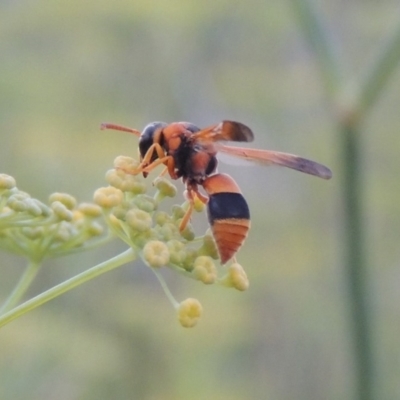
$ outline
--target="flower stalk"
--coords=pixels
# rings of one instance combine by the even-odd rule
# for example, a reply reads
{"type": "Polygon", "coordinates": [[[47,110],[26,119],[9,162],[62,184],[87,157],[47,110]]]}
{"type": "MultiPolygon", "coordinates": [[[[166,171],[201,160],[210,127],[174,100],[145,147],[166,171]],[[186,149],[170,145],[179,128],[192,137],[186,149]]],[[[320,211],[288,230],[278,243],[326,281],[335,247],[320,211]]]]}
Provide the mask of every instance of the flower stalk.
{"type": "Polygon", "coordinates": [[[26,269],[16,286],[0,309],[0,315],[1,315],[13,308],[23,297],[33,281],[37,274],[42,264],[35,261],[29,261],[26,269]]]}
{"type": "Polygon", "coordinates": [[[135,260],[136,254],[132,248],[128,248],[127,250],[120,254],[83,272],[55,286],[25,302],[0,316],[0,328],[17,318],[33,310],[43,304],[95,278],[120,266],[135,260]]]}

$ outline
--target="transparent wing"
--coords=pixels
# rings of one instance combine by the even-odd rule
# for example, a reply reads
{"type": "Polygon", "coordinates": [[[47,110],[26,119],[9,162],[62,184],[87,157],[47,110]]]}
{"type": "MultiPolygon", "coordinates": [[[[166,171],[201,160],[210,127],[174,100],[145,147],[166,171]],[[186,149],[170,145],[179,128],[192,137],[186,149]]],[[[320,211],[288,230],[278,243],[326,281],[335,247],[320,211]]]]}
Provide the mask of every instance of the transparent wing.
{"type": "Polygon", "coordinates": [[[217,149],[219,152],[228,154],[240,158],[240,159],[264,165],[275,165],[289,168],[325,179],[329,179],[333,176],[331,170],[327,167],[319,163],[291,154],[274,151],[235,147],[218,144],[217,149]]]}

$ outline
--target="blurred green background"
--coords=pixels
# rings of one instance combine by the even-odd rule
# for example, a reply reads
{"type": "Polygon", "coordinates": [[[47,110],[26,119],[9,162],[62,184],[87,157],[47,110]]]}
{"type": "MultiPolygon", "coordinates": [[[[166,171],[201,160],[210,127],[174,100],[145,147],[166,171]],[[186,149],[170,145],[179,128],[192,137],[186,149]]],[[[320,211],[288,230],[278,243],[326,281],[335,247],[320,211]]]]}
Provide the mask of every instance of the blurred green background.
{"type": "MultiPolygon", "coordinates": [[[[206,311],[198,326],[191,330],[182,329],[153,274],[142,263],[127,265],[78,288],[11,323],[0,331],[0,399],[146,399],[153,400],[192,399],[240,400],[247,399],[354,399],[354,376],[349,299],[343,265],[341,180],[343,156],[339,148],[335,113],[328,102],[315,60],[300,30],[290,2],[250,0],[243,2],[222,1],[74,0],[51,1],[0,1],[0,172],[15,176],[19,188],[44,201],[54,191],[69,192],[81,201],[90,200],[95,189],[105,184],[104,175],[117,155],[136,155],[137,139],[129,134],[98,130],[101,122],[115,122],[140,129],[152,120],[178,121],[187,120],[203,127],[230,118],[251,126],[256,136],[255,147],[292,152],[331,166],[335,179],[327,182],[288,170],[221,165],[220,170],[231,174],[238,182],[251,208],[253,228],[237,259],[247,271],[252,286],[244,293],[201,285],[166,271],[164,275],[177,298],[197,297],[206,311]]],[[[381,400],[400,398],[400,246],[399,116],[400,74],[396,73],[362,127],[362,162],[368,271],[376,389],[381,400]]],[[[319,1],[315,3],[327,24],[328,33],[344,63],[348,79],[356,78],[397,22],[398,4],[392,1],[319,1]]],[[[124,244],[117,241],[91,252],[48,261],[29,292],[33,295],[125,249],[124,244]]],[[[25,260],[0,252],[2,299],[6,297],[25,267],[25,260]]],[[[206,225],[204,216],[196,216],[194,223],[200,233],[206,225]]]]}

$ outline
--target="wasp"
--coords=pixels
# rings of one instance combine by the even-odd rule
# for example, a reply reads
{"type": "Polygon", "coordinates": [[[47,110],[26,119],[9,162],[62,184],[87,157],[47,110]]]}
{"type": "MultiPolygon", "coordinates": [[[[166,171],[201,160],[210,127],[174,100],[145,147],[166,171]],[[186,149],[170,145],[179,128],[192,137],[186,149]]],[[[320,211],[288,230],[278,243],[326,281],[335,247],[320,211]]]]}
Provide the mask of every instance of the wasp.
{"type": "Polygon", "coordinates": [[[196,197],[207,206],[208,219],[222,264],[233,258],[246,239],[250,228],[250,214],[248,205],[237,183],[229,175],[217,172],[218,159],[217,152],[224,153],[246,160],[267,165],[274,165],[286,167],[325,179],[330,179],[332,174],[329,168],[316,162],[291,154],[274,151],[230,146],[223,143],[228,141],[237,142],[251,142],[254,138],[252,130],[240,122],[225,120],[217,124],[201,129],[189,122],[177,122],[168,124],[164,122],[153,122],[147,125],[142,131],[115,124],[107,123],[102,124],[101,129],[111,129],[123,131],[135,134],[139,139],[140,164],[135,171],[129,172],[135,174],[142,173],[146,177],[149,172],[159,165],[164,165],[164,169],[161,175],[168,173],[172,179],[182,179],[186,189],[186,197],[189,202],[189,206],[180,224],[180,231],[184,230],[190,219],[193,210],[196,197]],[[203,188],[206,194],[199,192],[199,186],[203,188]]]}

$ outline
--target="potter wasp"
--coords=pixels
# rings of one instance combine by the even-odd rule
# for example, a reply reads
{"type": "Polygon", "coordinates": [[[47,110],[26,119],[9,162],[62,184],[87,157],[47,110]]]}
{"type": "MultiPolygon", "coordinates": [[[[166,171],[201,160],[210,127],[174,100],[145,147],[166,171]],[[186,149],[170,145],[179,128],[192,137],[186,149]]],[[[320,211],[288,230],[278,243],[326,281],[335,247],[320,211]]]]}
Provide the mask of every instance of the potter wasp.
{"type": "Polygon", "coordinates": [[[180,231],[184,230],[190,219],[196,197],[207,206],[208,218],[222,265],[234,257],[246,238],[250,227],[250,213],[247,203],[235,181],[228,174],[217,173],[217,152],[226,153],[247,160],[266,165],[274,165],[283,166],[325,179],[330,179],[332,175],[330,170],[323,165],[295,155],[273,151],[229,146],[222,143],[227,141],[240,142],[251,142],[254,137],[251,129],[242,123],[226,120],[201,130],[192,123],[184,122],[168,123],[160,122],[153,122],[147,125],[142,132],[124,126],[108,123],[102,124],[101,128],[118,130],[132,133],[139,137],[140,164],[136,170],[130,173],[137,174],[141,173],[145,176],[158,165],[165,165],[163,173],[168,173],[173,180],[181,178],[186,187],[186,196],[189,202],[189,206],[180,224],[180,231]],[[207,195],[202,194],[199,190],[199,185],[203,188],[207,195]]]}

